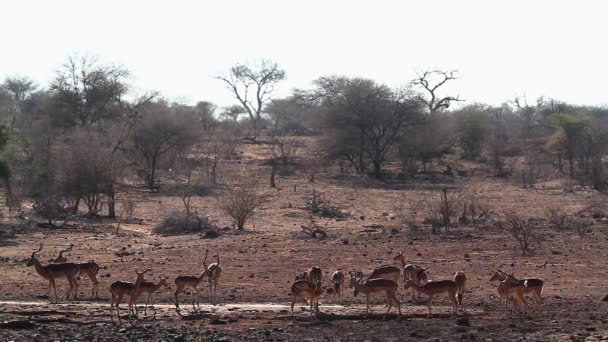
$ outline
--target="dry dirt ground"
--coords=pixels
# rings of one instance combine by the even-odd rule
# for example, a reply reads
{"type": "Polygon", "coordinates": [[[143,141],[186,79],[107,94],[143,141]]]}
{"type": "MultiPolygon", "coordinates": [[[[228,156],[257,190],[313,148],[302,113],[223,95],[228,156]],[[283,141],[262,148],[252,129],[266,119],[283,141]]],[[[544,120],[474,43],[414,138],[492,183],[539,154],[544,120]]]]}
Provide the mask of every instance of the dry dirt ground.
{"type": "MultiPolygon", "coordinates": [[[[566,193],[552,179],[540,185],[538,190],[523,190],[518,184],[496,177],[482,164],[465,164],[468,174],[463,177],[381,183],[350,176],[338,176],[335,167],[315,166],[315,183],[309,183],[304,169],[295,168],[278,176],[279,189],[272,191],[273,198],[259,210],[244,232],[226,231],[217,239],[202,239],[200,235],[160,236],[151,231],[168,212],[181,208],[177,197],[147,194],[129,194],[140,199],[134,215],[144,219],[143,224],[122,224],[118,235],[111,234],[116,222],[104,220],[78,221],[78,227],[58,230],[17,227],[13,236],[4,235],[0,243],[0,319],[0,340],[153,340],[221,341],[234,340],[367,340],[371,341],[398,340],[593,340],[608,339],[608,303],[601,300],[608,292],[606,284],[607,239],[606,222],[599,221],[582,236],[571,230],[559,231],[543,227],[544,242],[530,256],[523,256],[515,241],[493,221],[480,227],[458,226],[447,233],[431,234],[429,226],[423,226],[416,234],[404,229],[382,228],[395,225],[391,218],[398,207],[407,206],[429,196],[438,196],[439,189],[448,185],[453,193],[464,191],[482,196],[498,219],[504,212],[515,211],[526,217],[544,217],[547,206],[559,206],[570,212],[581,210],[589,201],[603,201],[602,195],[587,191],[566,193]],[[385,308],[380,298],[376,299],[373,316],[365,315],[364,299],[347,288],[344,305],[335,305],[331,293],[321,297],[321,315],[315,319],[301,306],[297,306],[295,320],[289,314],[291,273],[317,264],[324,270],[328,279],[335,269],[360,269],[369,274],[375,266],[393,263],[392,257],[401,250],[407,261],[429,267],[430,279],[449,279],[459,269],[468,275],[464,314],[452,320],[446,298],[436,300],[433,319],[426,317],[426,307],[406,300],[402,305],[403,316],[398,318],[395,311],[384,321],[381,314],[385,308]],[[47,283],[25,264],[33,249],[40,243],[46,244],[39,259],[46,262],[70,242],[75,244],[73,251],[65,254],[70,261],[94,260],[101,265],[99,299],[89,300],[91,281],[81,278],[80,299],[74,302],[64,300],[66,281],[59,280],[60,304],[48,304],[47,283]],[[146,279],[156,281],[161,276],[170,276],[169,286],[154,295],[155,313],[132,323],[128,321],[123,303],[123,325],[111,323],[107,289],[114,280],[135,280],[134,269],[153,269],[146,279]],[[505,317],[500,310],[495,286],[488,279],[497,267],[518,275],[545,279],[544,304],[532,304],[529,317],[505,317]],[[220,252],[223,272],[218,291],[220,306],[209,305],[209,289],[202,285],[201,312],[193,312],[188,293],[180,295],[184,317],[179,317],[173,308],[173,278],[179,275],[201,273],[204,253],[207,248],[211,253],[220,252]],[[316,218],[317,223],[326,227],[330,237],[320,240],[308,238],[301,233],[300,225],[308,223],[309,216],[301,207],[313,187],[352,214],[345,220],[316,218]]],[[[226,174],[237,172],[267,185],[268,166],[263,165],[264,146],[243,145],[240,162],[227,162],[222,172],[226,174]]],[[[216,202],[210,197],[197,198],[198,211],[209,213],[222,227],[230,223],[218,210],[216,202]]],[[[316,155],[312,151],[307,157],[313,161],[316,155]]]]}

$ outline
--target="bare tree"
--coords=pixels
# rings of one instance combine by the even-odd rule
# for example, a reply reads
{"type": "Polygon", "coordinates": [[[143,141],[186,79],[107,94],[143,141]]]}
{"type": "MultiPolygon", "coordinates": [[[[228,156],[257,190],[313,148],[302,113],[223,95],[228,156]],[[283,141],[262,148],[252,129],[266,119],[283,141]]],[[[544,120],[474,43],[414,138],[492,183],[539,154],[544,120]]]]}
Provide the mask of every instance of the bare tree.
{"type": "Polygon", "coordinates": [[[463,101],[459,97],[447,96],[441,97],[437,91],[449,81],[458,79],[455,75],[457,71],[450,71],[432,70],[430,71],[425,71],[417,75],[417,76],[412,82],[413,85],[421,89],[421,94],[418,95],[418,99],[426,106],[432,117],[436,113],[449,108],[452,102],[463,101]]]}
{"type": "Polygon", "coordinates": [[[253,130],[251,139],[256,141],[260,133],[264,106],[269,101],[277,83],[285,79],[285,71],[280,68],[278,64],[269,60],[263,60],[254,65],[237,64],[230,69],[227,75],[216,76],[216,78],[223,81],[238,101],[249,116],[253,126],[253,130]]]}

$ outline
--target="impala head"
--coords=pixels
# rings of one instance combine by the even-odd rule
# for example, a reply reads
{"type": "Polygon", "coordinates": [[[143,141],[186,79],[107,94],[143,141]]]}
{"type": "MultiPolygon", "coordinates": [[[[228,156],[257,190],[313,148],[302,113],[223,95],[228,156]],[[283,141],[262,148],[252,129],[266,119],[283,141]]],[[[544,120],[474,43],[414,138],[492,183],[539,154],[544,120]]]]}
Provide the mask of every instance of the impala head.
{"type": "Polygon", "coordinates": [[[30,259],[26,264],[28,267],[33,265],[35,260],[37,260],[36,255],[36,254],[42,250],[44,244],[40,243],[39,249],[33,252],[30,259]]]}
{"type": "Polygon", "coordinates": [[[408,289],[409,288],[413,287],[413,286],[415,283],[411,280],[410,279],[406,279],[405,282],[404,286],[404,290],[408,289]]]}
{"type": "Polygon", "coordinates": [[[418,276],[417,278],[420,283],[420,284],[424,284],[428,282],[428,268],[423,268],[418,272],[418,276]]]}
{"type": "Polygon", "coordinates": [[[503,281],[507,279],[508,275],[507,273],[501,270],[497,270],[490,279],[490,282],[499,281],[503,281]]]}
{"type": "Polygon", "coordinates": [[[514,276],[513,272],[512,274],[506,274],[506,277],[504,281],[513,282],[518,282],[518,279],[514,276]]]}
{"type": "Polygon", "coordinates": [[[165,286],[163,287],[168,288],[167,282],[165,281],[169,278],[167,277],[161,277],[158,285],[161,286],[165,286]]]}
{"type": "Polygon", "coordinates": [[[294,281],[303,280],[305,280],[307,277],[307,273],[309,272],[299,272],[299,274],[293,273],[292,271],[292,276],[294,277],[294,281]]]}
{"type": "Polygon", "coordinates": [[[499,272],[495,272],[489,280],[490,282],[503,281],[505,279],[499,272]]]}
{"type": "MultiPolygon", "coordinates": [[[[352,288],[357,286],[360,282],[361,278],[363,278],[363,275],[361,271],[350,271],[349,274],[350,277],[349,282],[349,288],[352,288]]],[[[354,291],[357,293],[357,290],[354,291]]]]}
{"type": "Polygon", "coordinates": [[[152,271],[151,270],[150,268],[147,269],[142,272],[137,271],[139,270],[135,270],[135,272],[137,275],[136,284],[139,284],[144,281],[144,276],[148,271],[152,271]]]}
{"type": "Polygon", "coordinates": [[[400,252],[398,252],[396,256],[393,259],[393,261],[398,261],[403,264],[405,264],[405,259],[403,254],[400,250],[400,252]]]}

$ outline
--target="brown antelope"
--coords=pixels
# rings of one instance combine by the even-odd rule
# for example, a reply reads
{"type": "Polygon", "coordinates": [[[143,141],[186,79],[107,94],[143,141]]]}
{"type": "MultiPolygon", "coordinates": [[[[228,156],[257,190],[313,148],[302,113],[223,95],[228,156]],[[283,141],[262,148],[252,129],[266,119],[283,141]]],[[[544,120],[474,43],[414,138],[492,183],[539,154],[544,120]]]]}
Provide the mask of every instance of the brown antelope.
{"type": "Polygon", "coordinates": [[[336,302],[338,302],[342,303],[343,301],[343,294],[345,277],[344,273],[340,270],[336,270],[332,275],[331,280],[333,284],[334,294],[334,298],[336,302]]]}
{"type": "Polygon", "coordinates": [[[387,279],[392,280],[397,283],[398,283],[401,276],[401,270],[399,267],[391,265],[384,265],[375,268],[367,279],[387,279]]]}
{"type": "MultiPolygon", "coordinates": [[[[419,285],[422,285],[428,282],[428,276],[427,272],[428,268],[424,268],[418,265],[412,264],[406,264],[404,255],[401,251],[392,259],[399,262],[403,268],[404,290],[402,294],[402,300],[405,295],[405,283],[408,279],[414,282],[419,285]]],[[[412,299],[416,301],[416,292],[412,289],[412,299]]]]}
{"type": "Polygon", "coordinates": [[[30,259],[26,264],[28,267],[33,266],[38,274],[49,281],[48,294],[49,302],[51,297],[51,287],[53,288],[55,297],[55,303],[58,302],[55,279],[62,277],[65,277],[70,285],[66,295],[66,299],[69,299],[70,293],[74,292],[73,299],[77,298],[78,283],[75,276],[79,273],[79,268],[78,264],[71,263],[51,264],[43,266],[35,255],[42,250],[43,244],[41,243],[38,250],[33,252],[30,259]]]}
{"type": "MultiPolygon", "coordinates": [[[[146,315],[148,306],[149,300],[152,294],[156,292],[163,286],[167,287],[167,284],[166,279],[169,277],[161,277],[159,282],[156,284],[152,283],[154,282],[143,281],[141,282],[138,293],[137,292],[137,297],[141,294],[146,294],[146,300],[144,310],[144,316],[146,315]]],[[[153,304],[151,308],[154,308],[153,304]]]]}
{"type": "Polygon", "coordinates": [[[320,281],[323,277],[322,269],[320,267],[316,266],[312,266],[312,267],[305,271],[297,273],[297,274],[292,272],[293,278],[294,276],[294,281],[301,280],[307,280],[314,283],[315,282],[320,281]]]}
{"type": "MultiPolygon", "coordinates": [[[[523,279],[518,279],[525,286],[524,290],[524,294],[531,294],[533,299],[537,303],[542,303],[542,299],[541,295],[543,290],[544,283],[543,280],[536,278],[525,278],[523,279]]],[[[501,270],[497,270],[494,274],[490,280],[491,282],[498,281],[502,281],[507,278],[508,274],[501,270]]]]}
{"type": "Polygon", "coordinates": [[[355,273],[350,271],[350,288],[354,287],[354,294],[355,298],[360,292],[366,295],[366,313],[374,314],[370,306],[370,294],[384,292],[386,296],[388,308],[384,316],[386,318],[394,303],[397,305],[400,317],[401,315],[400,303],[396,296],[396,293],[398,289],[398,283],[390,279],[378,278],[364,280],[362,274],[359,272],[355,273]]]}
{"type": "Polygon", "coordinates": [[[60,250],[59,254],[57,258],[51,260],[52,263],[66,263],[67,261],[67,257],[66,259],[63,255],[64,252],[68,252],[72,250],[73,244],[70,244],[67,249],[63,250],[60,250]]]}
{"type": "Polygon", "coordinates": [[[175,278],[176,289],[174,293],[175,304],[177,313],[180,314],[180,310],[178,297],[181,292],[184,288],[189,287],[192,289],[191,293],[193,310],[196,310],[195,303],[196,302],[200,309],[200,305],[198,297],[198,291],[197,287],[208,273],[208,269],[205,269],[200,276],[179,276],[175,278]]]}
{"type": "Polygon", "coordinates": [[[447,280],[431,281],[423,285],[419,285],[410,279],[406,279],[405,289],[412,288],[419,293],[427,295],[429,297],[427,302],[429,313],[429,317],[433,318],[432,317],[432,298],[440,294],[446,293],[448,294],[448,298],[452,303],[452,317],[457,314],[458,308],[458,303],[456,295],[457,295],[459,287],[455,281],[451,280],[447,280]]]}
{"type": "Polygon", "coordinates": [[[308,299],[310,303],[310,309],[311,315],[315,315],[319,313],[318,299],[323,292],[322,285],[325,279],[320,280],[315,283],[307,280],[297,280],[292,284],[291,289],[292,297],[291,310],[292,318],[294,315],[294,306],[296,301],[308,299]]]}
{"type": "Polygon", "coordinates": [[[308,272],[306,271],[302,272],[300,272],[296,274],[297,273],[292,272],[293,278],[294,276],[294,281],[301,280],[307,280],[308,278],[308,272]]]}
{"type": "Polygon", "coordinates": [[[458,306],[461,311],[463,310],[463,305],[462,307],[463,300],[463,296],[465,291],[466,285],[466,281],[467,279],[465,274],[464,271],[459,271],[455,273],[453,280],[458,286],[457,296],[458,306]]]}
{"type": "MultiPolygon", "coordinates": [[[[97,298],[98,292],[98,286],[99,282],[96,278],[100,268],[98,264],[92,261],[91,262],[77,263],[79,266],[79,275],[84,275],[86,274],[93,284],[93,287],[91,295],[92,297],[97,298]]],[[[68,248],[60,251],[58,257],[52,260],[52,262],[57,264],[62,263],[67,263],[67,258],[63,256],[64,251],[65,252],[71,251],[73,247],[73,244],[70,244],[68,248]]]]}
{"type": "Polygon", "coordinates": [[[508,311],[508,305],[509,299],[513,298],[523,309],[524,314],[527,315],[527,309],[528,307],[527,302],[524,296],[525,286],[520,280],[516,279],[513,275],[505,274],[506,278],[500,282],[497,289],[499,296],[505,299],[505,316],[508,311]]]}
{"type": "Polygon", "coordinates": [[[217,263],[213,263],[208,266],[206,264],[207,257],[208,251],[206,251],[205,258],[202,264],[205,266],[209,282],[210,290],[211,301],[215,306],[215,298],[218,282],[220,278],[222,271],[222,267],[221,269],[220,263],[219,252],[214,255],[217,259],[217,263]]]}
{"type": "Polygon", "coordinates": [[[131,319],[133,313],[137,320],[137,308],[135,302],[136,299],[139,294],[141,284],[144,280],[144,274],[151,270],[147,269],[142,272],[135,270],[137,277],[135,283],[123,281],[116,281],[111,284],[110,288],[110,292],[112,296],[111,309],[111,319],[113,322],[113,314],[114,306],[115,304],[119,323],[121,322],[119,304],[126,295],[128,298],[129,319],[131,319]]]}

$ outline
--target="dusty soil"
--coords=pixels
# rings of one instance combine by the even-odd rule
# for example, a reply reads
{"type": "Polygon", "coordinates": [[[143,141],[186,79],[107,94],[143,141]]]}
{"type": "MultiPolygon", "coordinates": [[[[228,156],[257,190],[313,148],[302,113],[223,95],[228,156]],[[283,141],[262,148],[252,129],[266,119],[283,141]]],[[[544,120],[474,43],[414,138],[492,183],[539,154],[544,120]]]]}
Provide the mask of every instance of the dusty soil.
{"type": "MultiPolygon", "coordinates": [[[[106,220],[78,221],[78,228],[51,230],[18,225],[14,235],[0,240],[0,317],[0,339],[5,340],[265,340],[471,340],[484,339],[579,340],[608,339],[608,303],[601,300],[606,295],[607,223],[599,220],[582,236],[571,230],[557,231],[545,226],[541,231],[544,241],[532,255],[523,256],[516,243],[496,222],[506,212],[514,211],[525,217],[543,218],[547,207],[558,206],[572,212],[580,210],[591,200],[605,201],[600,194],[583,190],[566,194],[555,179],[549,179],[536,190],[523,190],[517,184],[495,176],[482,164],[463,164],[468,173],[465,177],[442,177],[383,183],[352,176],[339,176],[335,167],[315,165],[315,183],[310,183],[306,175],[311,171],[296,167],[278,177],[279,189],[272,191],[273,198],[259,210],[244,232],[226,231],[217,239],[203,239],[200,235],[160,236],[151,231],[167,213],[180,208],[180,198],[132,191],[126,195],[139,199],[134,215],[144,219],[142,224],[122,224],[118,235],[112,233],[117,222],[106,220]],[[407,261],[429,267],[431,279],[449,279],[457,270],[464,270],[468,278],[464,315],[451,319],[445,297],[435,301],[433,318],[426,318],[426,306],[412,304],[407,297],[402,306],[403,316],[399,319],[395,311],[384,321],[381,314],[385,309],[381,297],[377,298],[372,316],[365,315],[364,298],[354,296],[348,288],[344,305],[333,305],[333,295],[327,293],[321,300],[323,314],[315,319],[301,306],[297,306],[295,320],[289,314],[291,273],[318,264],[329,277],[335,269],[361,269],[368,274],[375,266],[393,263],[392,257],[401,250],[407,261]],[[415,233],[397,226],[393,217],[397,207],[410,205],[430,196],[438,196],[439,189],[448,186],[453,193],[475,193],[491,206],[496,219],[477,227],[459,225],[446,232],[432,234],[427,225],[415,233]],[[91,281],[81,278],[80,299],[73,303],[64,299],[66,282],[59,280],[60,304],[48,304],[47,283],[25,264],[34,248],[41,242],[45,244],[39,260],[46,262],[72,241],[75,249],[65,255],[71,261],[94,260],[101,265],[99,300],[89,301],[91,281]],[[111,323],[107,290],[114,280],[135,280],[134,269],[153,269],[146,279],[156,281],[161,276],[170,276],[169,288],[154,294],[156,314],[129,323],[123,303],[123,325],[111,323]],[[173,308],[174,277],[185,274],[200,275],[205,249],[220,253],[223,273],[219,288],[220,306],[203,305],[199,313],[194,312],[186,292],[179,297],[185,315],[179,318],[173,308]],[[532,304],[528,317],[505,317],[499,309],[496,286],[488,281],[496,267],[518,275],[545,279],[544,304],[532,304]],[[301,232],[300,225],[308,224],[309,214],[300,208],[314,187],[351,214],[346,220],[315,218],[317,223],[326,227],[330,237],[320,240],[308,238],[301,232]]],[[[264,146],[243,145],[241,161],[225,163],[223,173],[237,172],[267,185],[268,166],[263,165],[264,146]]],[[[198,211],[207,213],[223,227],[229,223],[210,196],[197,199],[198,211]]],[[[202,286],[201,302],[209,303],[209,288],[202,286]]],[[[314,148],[310,148],[307,158],[315,159],[314,148]]]]}

